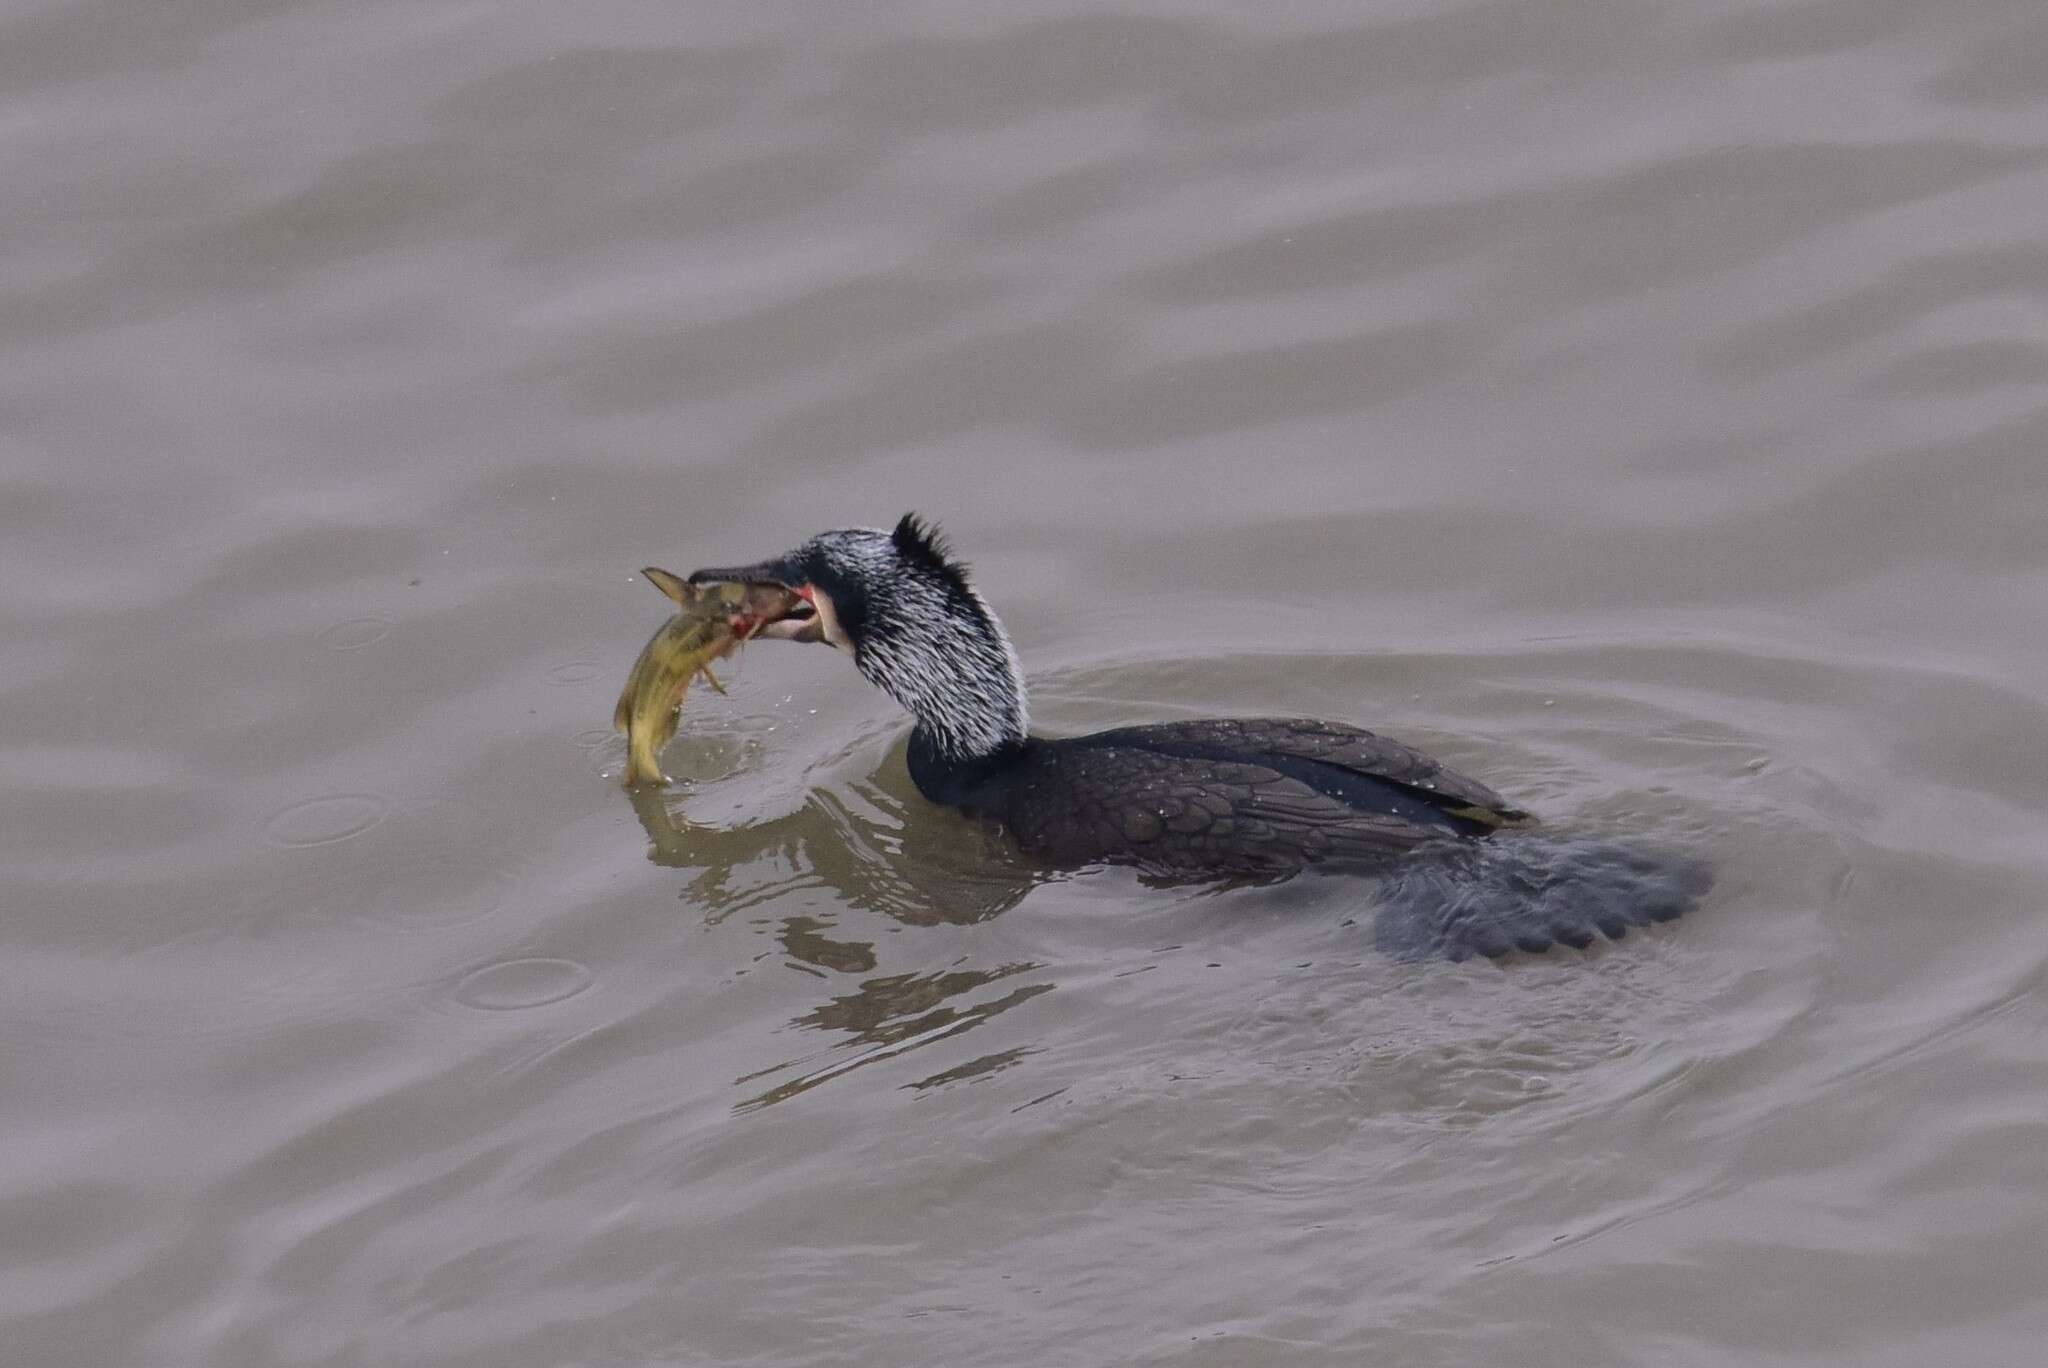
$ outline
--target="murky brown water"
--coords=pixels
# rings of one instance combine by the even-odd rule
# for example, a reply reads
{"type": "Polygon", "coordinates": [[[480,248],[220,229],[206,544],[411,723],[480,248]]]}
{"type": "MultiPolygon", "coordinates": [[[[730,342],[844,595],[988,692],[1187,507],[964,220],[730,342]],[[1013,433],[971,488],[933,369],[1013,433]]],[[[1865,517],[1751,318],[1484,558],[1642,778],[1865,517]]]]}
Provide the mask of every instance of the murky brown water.
{"type": "Polygon", "coordinates": [[[124,4],[28,0],[0,21],[0,859],[0,1356],[10,1365],[1399,1364],[2021,1364],[2048,1338],[2048,15],[2035,0],[1506,0],[1307,5],[124,4]],[[946,523],[1015,633],[1046,731],[1213,712],[1324,714],[1420,741],[1542,812],[1708,851],[1721,883],[1699,915],[1604,951],[1506,963],[1398,965],[1373,954],[1343,886],[1199,896],[1104,873],[1036,886],[907,783],[900,716],[827,651],[757,646],[728,700],[692,696],[669,810],[620,791],[611,696],[662,606],[632,571],[750,556],[916,506],[946,523]]]}

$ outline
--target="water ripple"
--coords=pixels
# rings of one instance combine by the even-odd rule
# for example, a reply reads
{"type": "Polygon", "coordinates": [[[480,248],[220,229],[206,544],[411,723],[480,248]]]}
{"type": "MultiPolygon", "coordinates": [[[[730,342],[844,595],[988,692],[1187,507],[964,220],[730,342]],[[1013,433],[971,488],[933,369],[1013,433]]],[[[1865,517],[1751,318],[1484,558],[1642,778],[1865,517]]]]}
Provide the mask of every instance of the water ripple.
{"type": "Polygon", "coordinates": [[[290,847],[310,847],[349,840],[370,831],[386,818],[390,809],[389,801],[374,794],[360,793],[342,793],[307,799],[280,810],[265,822],[265,833],[274,844],[290,847]]]}

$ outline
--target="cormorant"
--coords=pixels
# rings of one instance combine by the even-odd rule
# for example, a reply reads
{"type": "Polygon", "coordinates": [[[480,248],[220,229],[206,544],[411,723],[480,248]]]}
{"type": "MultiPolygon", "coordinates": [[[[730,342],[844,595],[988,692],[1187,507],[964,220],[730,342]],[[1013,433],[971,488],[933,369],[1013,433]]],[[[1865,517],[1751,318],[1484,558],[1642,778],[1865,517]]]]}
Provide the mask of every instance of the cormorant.
{"type": "Polygon", "coordinates": [[[850,655],[862,675],[913,714],[907,768],[924,797],[1001,826],[1028,855],[1059,867],[1117,863],[1169,878],[1277,878],[1311,868],[1376,874],[1386,882],[1376,934],[1383,947],[1400,953],[1501,954],[1624,936],[1629,926],[1673,919],[1695,904],[1709,882],[1704,866],[1689,858],[1574,837],[1486,839],[1497,831],[1532,826],[1535,819],[1491,789],[1412,747],[1343,723],[1285,718],[1237,718],[1157,723],[1057,739],[1030,736],[1022,671],[1009,638],[933,525],[909,513],[891,530],[852,528],[822,533],[782,556],[750,565],[697,569],[691,583],[746,582],[784,585],[803,600],[792,616],[757,628],[756,637],[826,643],[850,655]]]}

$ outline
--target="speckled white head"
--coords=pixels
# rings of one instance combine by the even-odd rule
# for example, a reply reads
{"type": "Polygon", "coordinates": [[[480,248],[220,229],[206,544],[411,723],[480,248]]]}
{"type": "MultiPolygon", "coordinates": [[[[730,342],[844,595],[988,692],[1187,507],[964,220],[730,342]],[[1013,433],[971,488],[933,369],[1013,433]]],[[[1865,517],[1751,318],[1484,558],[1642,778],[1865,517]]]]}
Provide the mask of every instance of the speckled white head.
{"type": "Polygon", "coordinates": [[[1025,739],[1027,712],[1021,665],[998,619],[968,582],[965,565],[952,558],[936,530],[913,515],[906,515],[892,531],[855,527],[821,533],[778,560],[738,569],[698,571],[691,579],[764,579],[788,585],[814,605],[815,621],[792,620],[763,629],[762,636],[823,641],[850,654],[863,676],[908,709],[941,754],[962,759],[991,754],[1025,739]]]}

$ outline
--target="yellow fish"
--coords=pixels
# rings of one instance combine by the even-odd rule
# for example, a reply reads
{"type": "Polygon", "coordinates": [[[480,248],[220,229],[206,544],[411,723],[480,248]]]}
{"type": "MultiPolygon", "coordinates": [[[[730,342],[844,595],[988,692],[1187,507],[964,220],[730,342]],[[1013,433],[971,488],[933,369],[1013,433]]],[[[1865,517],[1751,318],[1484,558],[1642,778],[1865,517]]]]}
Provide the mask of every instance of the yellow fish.
{"type": "Polygon", "coordinates": [[[627,786],[670,782],[660,769],[659,752],[675,734],[682,702],[691,681],[700,674],[720,693],[724,691],[709,666],[736,648],[762,626],[786,616],[801,600],[787,589],[769,584],[720,583],[698,587],[660,568],[648,567],[641,572],[680,609],[653,635],[634,664],[614,712],[614,728],[627,736],[629,749],[624,781],[627,786]]]}

